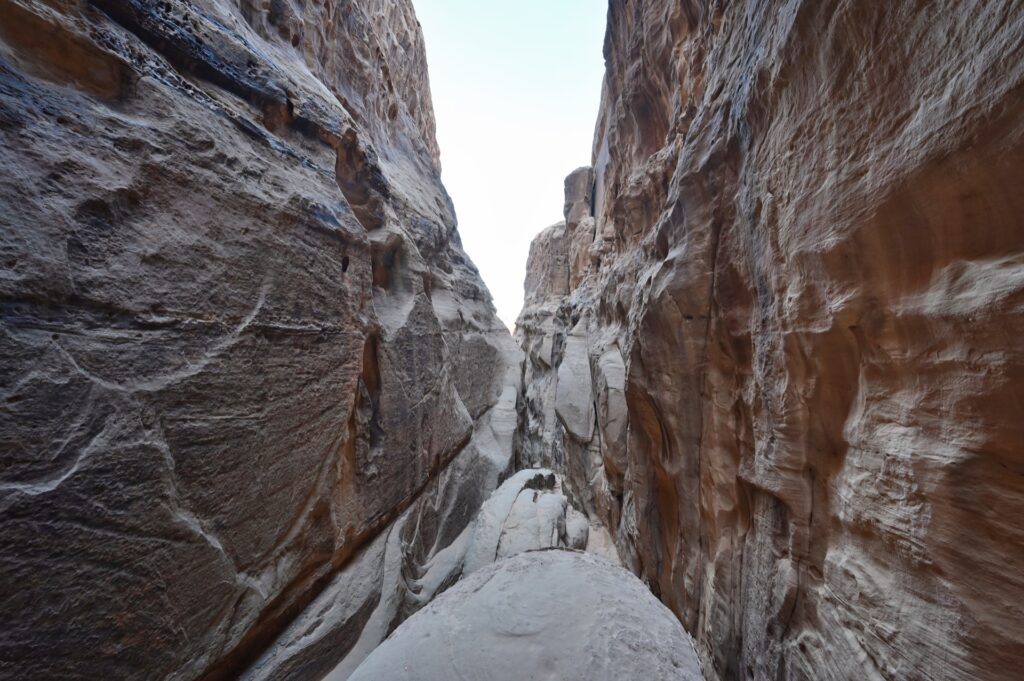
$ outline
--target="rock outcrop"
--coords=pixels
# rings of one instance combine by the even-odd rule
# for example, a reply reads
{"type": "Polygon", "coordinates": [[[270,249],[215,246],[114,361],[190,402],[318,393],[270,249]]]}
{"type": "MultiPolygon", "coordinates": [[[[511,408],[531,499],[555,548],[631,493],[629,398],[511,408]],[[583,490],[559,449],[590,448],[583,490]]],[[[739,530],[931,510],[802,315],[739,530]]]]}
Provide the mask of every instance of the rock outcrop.
{"type": "Polygon", "coordinates": [[[458,584],[409,619],[356,670],[351,681],[448,681],[452,679],[487,679],[493,681],[517,681],[523,679],[556,679],[560,681],[607,681],[629,679],[652,681],[703,681],[693,644],[672,613],[654,598],[638,579],[622,568],[588,554],[562,550],[547,550],[523,553],[480,570],[458,584]]]}
{"type": "Polygon", "coordinates": [[[0,0],[0,621],[0,677],[8,679],[319,679],[343,660],[364,654],[438,587],[431,572],[511,466],[520,354],[491,307],[489,295],[459,244],[453,209],[441,183],[422,37],[409,0],[275,1],[0,0]],[[321,616],[314,636],[291,640],[292,627],[311,619],[310,607],[321,616]]]}
{"type": "Polygon", "coordinates": [[[567,181],[566,223],[543,231],[533,246],[518,337],[528,355],[520,422],[523,460],[555,468],[588,515],[611,530],[620,554],[693,633],[709,679],[1015,680],[1024,648],[1024,536],[1017,521],[1024,509],[1024,177],[1024,7],[1018,2],[759,2],[611,0],[605,50],[607,69],[591,170],[575,171],[567,181]],[[569,282],[566,293],[541,281],[569,282]]]}

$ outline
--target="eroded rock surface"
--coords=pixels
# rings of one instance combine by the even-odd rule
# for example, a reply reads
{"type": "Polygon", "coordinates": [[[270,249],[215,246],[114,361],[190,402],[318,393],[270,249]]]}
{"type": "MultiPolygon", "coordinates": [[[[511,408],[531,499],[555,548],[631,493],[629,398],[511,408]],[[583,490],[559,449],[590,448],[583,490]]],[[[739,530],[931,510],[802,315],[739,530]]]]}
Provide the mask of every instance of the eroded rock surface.
{"type": "Polygon", "coordinates": [[[498,560],[527,551],[549,548],[585,549],[587,544],[589,528],[585,517],[573,508],[561,491],[561,481],[552,471],[544,469],[529,469],[520,471],[502,484],[483,505],[474,526],[469,542],[463,574],[469,574],[498,560]]]}
{"type": "Polygon", "coordinates": [[[448,681],[452,679],[488,679],[492,681],[518,681],[522,679],[557,679],[561,681],[617,681],[621,679],[643,679],[647,681],[703,681],[693,644],[676,618],[632,574],[602,559],[583,553],[561,550],[527,552],[488,566],[460,582],[405,622],[351,676],[352,681],[448,681]]]}
{"type": "Polygon", "coordinates": [[[430,505],[458,503],[460,491],[483,488],[486,482],[466,483],[474,478],[464,464],[475,459],[475,453],[461,456],[443,474],[448,488],[426,496],[330,582],[315,600],[289,627],[244,676],[245,681],[319,678],[325,681],[344,681],[396,625],[460,579],[495,562],[523,552],[547,548],[588,549],[599,555],[609,555],[606,537],[596,533],[591,547],[587,517],[573,508],[561,491],[561,481],[551,470],[521,470],[502,483],[481,506],[469,524],[462,519],[460,534],[445,543],[428,544],[440,533],[432,527],[439,520],[453,527],[452,517],[462,518],[453,512],[427,513],[430,505]],[[323,665],[340,654],[344,657],[328,668],[323,665]],[[353,646],[349,638],[355,632],[359,635],[353,646]]]}
{"type": "Polygon", "coordinates": [[[1024,537],[1017,521],[1024,509],[1024,181],[1024,5],[1008,0],[980,3],[810,1],[745,3],[611,0],[605,51],[607,69],[593,155],[592,214],[584,216],[586,169],[567,178],[566,225],[594,221],[593,229],[549,228],[535,241],[517,335],[527,353],[521,430],[523,460],[555,468],[586,512],[611,530],[620,554],[692,631],[710,679],[1017,679],[1024,643],[1024,537]],[[568,293],[540,285],[568,280],[568,293]]]}
{"type": "Polygon", "coordinates": [[[409,0],[356,0],[337,3],[98,0],[88,2],[0,0],[0,621],[0,677],[14,679],[317,679],[349,654],[364,654],[426,598],[415,582],[462,533],[511,464],[520,357],[458,240],[453,209],[441,183],[422,38],[409,0]],[[322,616],[314,638],[287,639],[291,624],[314,605],[322,616]],[[391,603],[387,623],[373,620],[378,604],[391,603]]]}

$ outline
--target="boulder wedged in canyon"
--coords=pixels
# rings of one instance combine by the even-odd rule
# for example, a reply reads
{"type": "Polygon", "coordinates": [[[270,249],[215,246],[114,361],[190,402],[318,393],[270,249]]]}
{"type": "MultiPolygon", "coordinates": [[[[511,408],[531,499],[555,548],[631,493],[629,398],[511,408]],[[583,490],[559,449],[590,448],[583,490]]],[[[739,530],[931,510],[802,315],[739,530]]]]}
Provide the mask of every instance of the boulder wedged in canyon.
{"type": "Polygon", "coordinates": [[[631,573],[604,560],[585,553],[554,549],[526,552],[491,565],[470,575],[403,623],[350,677],[354,681],[448,681],[452,679],[487,679],[491,681],[515,681],[523,679],[547,679],[563,681],[607,681],[627,679],[650,681],[703,681],[700,666],[688,635],[673,615],[631,573]]]}
{"type": "Polygon", "coordinates": [[[494,562],[526,551],[553,548],[585,549],[588,537],[588,527],[585,517],[574,509],[560,490],[560,481],[552,471],[544,469],[526,469],[519,472],[504,482],[482,506],[469,539],[463,573],[468,574],[494,562]]]}
{"type": "MultiPolygon", "coordinates": [[[[441,547],[420,556],[409,547],[424,547],[421,530],[424,514],[407,512],[367,550],[342,571],[243,676],[243,681],[294,681],[307,678],[344,681],[396,625],[460,579],[495,562],[527,551],[550,548],[587,549],[598,555],[613,554],[604,535],[596,534],[591,545],[587,518],[572,507],[561,491],[560,479],[550,470],[532,469],[515,472],[491,493],[468,524],[462,519],[460,533],[441,547]],[[345,650],[344,657],[324,673],[323,665],[352,633],[352,622],[359,622],[358,640],[345,650]]],[[[468,487],[463,481],[449,491],[425,497],[423,504],[457,503],[459,489],[468,487]]],[[[471,458],[462,457],[443,474],[455,484],[468,473],[461,464],[471,458]]]]}
{"type": "Polygon", "coordinates": [[[0,0],[0,306],[0,620],[0,678],[226,679],[260,675],[276,652],[275,678],[319,679],[347,656],[363,654],[427,598],[411,591],[418,574],[461,535],[511,464],[521,357],[458,240],[453,209],[441,182],[422,36],[408,0],[360,0],[338,3],[100,0],[0,0]],[[326,594],[337,594],[313,644],[288,640],[288,629],[326,594]],[[371,619],[379,602],[396,604],[383,628],[371,619]]]}
{"type": "Polygon", "coordinates": [[[696,641],[708,679],[1015,680],[1024,651],[1024,537],[1018,519],[1024,510],[1024,137],[1024,6],[1011,0],[976,3],[810,1],[741,3],[611,0],[605,50],[607,68],[593,154],[593,186],[587,192],[584,169],[566,179],[566,222],[543,232],[533,244],[517,337],[527,354],[519,435],[523,463],[549,466],[564,476],[569,496],[612,533],[621,557],[681,619],[696,641]],[[580,215],[589,193],[593,212],[580,215]]]}

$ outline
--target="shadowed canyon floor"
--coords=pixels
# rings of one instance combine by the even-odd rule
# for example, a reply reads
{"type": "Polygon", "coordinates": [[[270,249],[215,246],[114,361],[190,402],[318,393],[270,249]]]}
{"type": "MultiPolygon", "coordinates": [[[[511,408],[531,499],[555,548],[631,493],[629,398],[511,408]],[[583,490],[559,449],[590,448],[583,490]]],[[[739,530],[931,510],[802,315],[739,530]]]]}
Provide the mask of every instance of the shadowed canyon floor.
{"type": "Polygon", "coordinates": [[[496,317],[487,290],[463,249],[441,174],[423,40],[410,0],[0,0],[0,622],[0,680],[249,681],[632,678],[725,681],[1016,681],[1024,654],[1024,180],[1024,5],[1017,1],[609,0],[606,71],[591,164],[566,177],[564,218],[533,241],[515,340],[496,317]]]}

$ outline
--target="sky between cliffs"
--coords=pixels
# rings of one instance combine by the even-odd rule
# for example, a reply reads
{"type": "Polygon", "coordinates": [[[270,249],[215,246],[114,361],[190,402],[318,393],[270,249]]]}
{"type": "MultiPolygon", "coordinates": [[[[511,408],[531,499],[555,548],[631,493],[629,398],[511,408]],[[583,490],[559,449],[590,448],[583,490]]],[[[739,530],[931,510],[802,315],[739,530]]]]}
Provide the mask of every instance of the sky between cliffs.
{"type": "Polygon", "coordinates": [[[493,0],[413,0],[425,37],[444,183],[454,202],[463,243],[493,295],[499,316],[511,329],[522,305],[526,258],[530,242],[539,231],[562,218],[563,178],[576,167],[590,164],[592,141],[604,69],[602,51],[607,4],[604,0],[519,0],[510,3],[493,0]]]}

